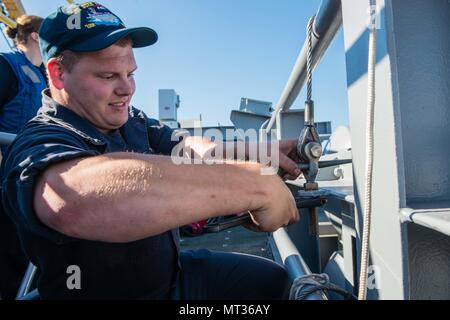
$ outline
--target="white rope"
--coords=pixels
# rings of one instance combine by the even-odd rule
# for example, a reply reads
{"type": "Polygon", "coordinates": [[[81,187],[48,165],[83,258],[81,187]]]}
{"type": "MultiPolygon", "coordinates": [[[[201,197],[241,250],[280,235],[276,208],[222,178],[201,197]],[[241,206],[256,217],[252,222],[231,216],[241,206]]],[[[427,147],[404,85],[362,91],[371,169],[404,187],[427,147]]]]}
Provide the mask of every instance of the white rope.
{"type": "Polygon", "coordinates": [[[376,67],[376,55],[377,33],[375,20],[376,18],[376,0],[370,0],[371,19],[369,45],[368,72],[368,100],[367,121],[366,144],[366,178],[364,204],[363,233],[362,239],[361,256],[360,275],[358,297],[359,300],[365,300],[367,296],[367,276],[368,278],[370,240],[372,205],[372,186],[373,164],[374,140],[374,112],[376,95],[375,94],[376,79],[375,75],[376,67]]]}

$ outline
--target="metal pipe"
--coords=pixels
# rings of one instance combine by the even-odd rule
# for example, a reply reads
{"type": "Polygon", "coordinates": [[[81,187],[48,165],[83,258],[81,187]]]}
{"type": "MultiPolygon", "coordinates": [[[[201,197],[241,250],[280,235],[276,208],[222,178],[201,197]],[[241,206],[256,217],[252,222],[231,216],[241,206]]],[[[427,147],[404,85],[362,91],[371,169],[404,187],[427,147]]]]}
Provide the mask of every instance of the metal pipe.
{"type": "MultiPolygon", "coordinates": [[[[308,266],[295,246],[284,228],[282,228],[277,231],[273,233],[273,239],[278,250],[281,260],[284,264],[289,275],[290,280],[293,281],[298,278],[312,274],[308,266]]],[[[308,296],[305,300],[327,300],[327,297],[321,292],[317,292],[308,296]]]]}
{"type": "Polygon", "coordinates": [[[29,263],[24,277],[16,297],[16,300],[19,300],[24,297],[30,292],[37,270],[37,269],[33,264],[29,263]]]}
{"type": "Polygon", "coordinates": [[[1,132],[0,133],[0,145],[9,145],[15,140],[16,136],[17,135],[1,132]]]}
{"type": "Polygon", "coordinates": [[[25,14],[26,14],[26,12],[24,8],[21,0],[2,0],[2,1],[6,8],[9,16],[11,19],[15,20],[19,17],[25,14]]]}
{"type": "MultiPolygon", "coordinates": [[[[316,15],[315,23],[313,27],[312,47],[313,49],[312,68],[315,68],[326,51],[337,33],[342,24],[342,9],[340,0],[323,0],[316,15]]],[[[273,127],[280,112],[288,110],[295,101],[306,82],[307,74],[307,62],[308,44],[306,40],[305,43],[298,57],[295,65],[275,110],[266,129],[268,133],[273,127]]]]}
{"type": "Polygon", "coordinates": [[[305,105],[305,110],[304,114],[305,120],[305,125],[315,126],[314,117],[314,102],[310,100],[308,100],[305,105]]]}
{"type": "MultiPolygon", "coordinates": [[[[349,164],[353,163],[353,160],[351,159],[347,159],[343,160],[333,160],[319,161],[318,165],[320,169],[321,168],[327,168],[335,166],[346,165],[344,164],[349,164]]],[[[299,168],[305,170],[309,168],[309,164],[303,164],[303,163],[298,165],[299,168]]]]}
{"type": "Polygon", "coordinates": [[[12,28],[16,28],[17,27],[17,23],[13,20],[7,16],[0,12],[0,22],[1,22],[8,26],[12,28]]]}

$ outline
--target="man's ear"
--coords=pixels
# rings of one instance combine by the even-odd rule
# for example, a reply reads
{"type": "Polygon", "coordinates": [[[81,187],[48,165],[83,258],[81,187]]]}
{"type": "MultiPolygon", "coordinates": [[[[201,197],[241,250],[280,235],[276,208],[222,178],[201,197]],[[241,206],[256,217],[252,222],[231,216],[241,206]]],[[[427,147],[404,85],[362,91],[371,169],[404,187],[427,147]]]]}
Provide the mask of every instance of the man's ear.
{"type": "Polygon", "coordinates": [[[65,89],[64,88],[64,81],[65,71],[62,65],[58,62],[56,58],[52,58],[48,61],[47,66],[47,68],[49,80],[54,87],[59,90],[65,89]]]}

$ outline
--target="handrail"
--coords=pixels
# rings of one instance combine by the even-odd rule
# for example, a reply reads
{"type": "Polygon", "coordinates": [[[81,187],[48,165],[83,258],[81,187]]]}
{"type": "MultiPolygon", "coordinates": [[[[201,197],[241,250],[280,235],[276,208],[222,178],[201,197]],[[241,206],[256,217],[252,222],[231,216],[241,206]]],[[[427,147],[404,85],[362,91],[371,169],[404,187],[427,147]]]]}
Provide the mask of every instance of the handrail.
{"type": "MultiPolygon", "coordinates": [[[[316,15],[315,22],[313,27],[312,52],[313,52],[312,67],[314,69],[320,61],[340,28],[342,24],[342,15],[341,0],[323,0],[316,15]]],[[[280,98],[275,111],[272,116],[266,130],[267,133],[272,129],[280,112],[289,110],[301,91],[306,82],[307,70],[307,60],[308,44],[306,40],[305,42],[283,92],[280,98]]]]}
{"type": "MultiPolygon", "coordinates": [[[[283,227],[272,234],[273,240],[274,241],[282,262],[285,266],[289,276],[290,280],[293,281],[298,278],[306,276],[310,276],[312,274],[308,266],[292,241],[289,236],[287,232],[283,227]]],[[[328,300],[324,293],[322,291],[318,291],[306,297],[306,300],[328,300]]]]}
{"type": "Polygon", "coordinates": [[[31,263],[29,263],[25,275],[23,279],[16,297],[16,301],[22,299],[28,295],[32,290],[31,289],[33,285],[33,282],[35,278],[37,272],[37,268],[31,263]]]}
{"type": "Polygon", "coordinates": [[[1,0],[5,6],[7,11],[10,18],[10,19],[15,20],[19,17],[25,14],[26,14],[26,12],[23,5],[21,0],[1,0]]]}
{"type": "Polygon", "coordinates": [[[0,22],[1,22],[8,26],[12,28],[16,28],[17,27],[17,23],[12,19],[5,15],[0,11],[0,22]]]}

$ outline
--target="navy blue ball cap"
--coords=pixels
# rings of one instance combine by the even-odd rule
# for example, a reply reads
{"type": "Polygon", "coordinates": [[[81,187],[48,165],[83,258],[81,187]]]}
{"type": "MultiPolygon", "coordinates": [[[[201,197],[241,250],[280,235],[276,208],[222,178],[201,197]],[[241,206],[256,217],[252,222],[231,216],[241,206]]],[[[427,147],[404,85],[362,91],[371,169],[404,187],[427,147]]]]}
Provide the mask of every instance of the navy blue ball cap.
{"type": "Polygon", "coordinates": [[[43,22],[39,31],[40,39],[40,47],[43,60],[47,63],[49,59],[66,50],[70,50],[76,52],[92,52],[101,50],[106,48],[126,37],[131,37],[134,48],[144,47],[152,45],[157,42],[158,36],[156,32],[150,28],[145,27],[131,28],[127,28],[120,18],[102,5],[95,2],[87,2],[80,4],[72,4],[67,6],[59,7],[57,11],[47,17],[43,22]]]}

